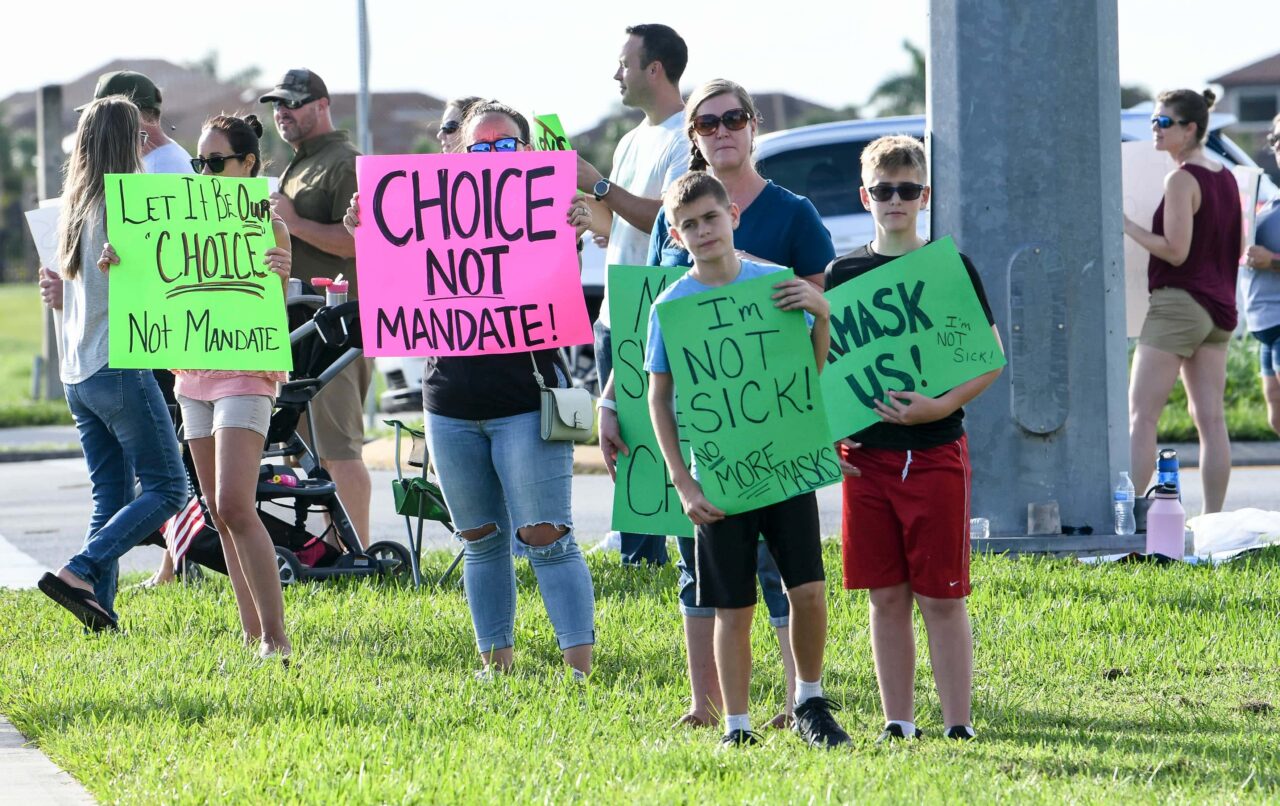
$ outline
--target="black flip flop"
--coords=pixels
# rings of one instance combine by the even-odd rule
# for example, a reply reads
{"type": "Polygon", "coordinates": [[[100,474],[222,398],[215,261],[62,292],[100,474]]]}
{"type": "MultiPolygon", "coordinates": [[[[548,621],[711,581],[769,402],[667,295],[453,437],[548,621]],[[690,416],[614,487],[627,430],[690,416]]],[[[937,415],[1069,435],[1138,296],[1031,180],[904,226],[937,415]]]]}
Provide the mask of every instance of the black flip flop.
{"type": "Polygon", "coordinates": [[[92,592],[78,589],[70,585],[52,573],[46,572],[38,582],[39,589],[57,603],[69,611],[87,628],[94,632],[118,630],[118,624],[101,610],[98,602],[92,592]]]}

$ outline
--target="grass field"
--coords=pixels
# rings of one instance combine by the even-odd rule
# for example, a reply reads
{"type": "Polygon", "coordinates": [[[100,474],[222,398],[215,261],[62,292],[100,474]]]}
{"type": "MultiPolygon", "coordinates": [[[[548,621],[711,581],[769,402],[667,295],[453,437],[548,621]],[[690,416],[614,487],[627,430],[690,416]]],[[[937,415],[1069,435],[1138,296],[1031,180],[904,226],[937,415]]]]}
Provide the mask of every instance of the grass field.
{"type": "MultiPolygon", "coordinates": [[[[258,665],[238,643],[233,601],[225,580],[125,595],[120,602],[126,633],[89,638],[38,592],[0,591],[0,611],[9,615],[0,637],[0,710],[104,802],[258,803],[597,802],[677,803],[932,802],[1251,802],[1280,800],[1280,626],[1275,613],[1280,549],[1223,567],[1088,566],[1064,560],[975,558],[973,611],[976,641],[975,742],[961,745],[939,738],[938,708],[922,645],[916,687],[923,742],[889,747],[872,743],[881,721],[868,641],[865,595],[832,590],[826,686],[856,744],[838,753],[810,750],[790,733],[770,733],[764,747],[717,753],[715,732],[670,728],[687,698],[674,569],[626,571],[594,554],[590,558],[597,589],[598,665],[585,685],[566,680],[528,565],[520,564],[517,673],[478,682],[468,614],[459,588],[416,591],[386,582],[294,586],[286,591],[287,614],[296,647],[294,668],[258,665]]],[[[775,712],[783,697],[777,653],[763,613],[757,613],[752,715],[758,725],[775,712]]],[[[828,543],[827,568],[838,569],[838,549],[828,543]]]]}
{"type": "Polygon", "coordinates": [[[64,400],[32,401],[31,394],[32,359],[41,352],[43,321],[38,289],[34,283],[0,284],[0,427],[71,423],[71,418],[64,400]]]}

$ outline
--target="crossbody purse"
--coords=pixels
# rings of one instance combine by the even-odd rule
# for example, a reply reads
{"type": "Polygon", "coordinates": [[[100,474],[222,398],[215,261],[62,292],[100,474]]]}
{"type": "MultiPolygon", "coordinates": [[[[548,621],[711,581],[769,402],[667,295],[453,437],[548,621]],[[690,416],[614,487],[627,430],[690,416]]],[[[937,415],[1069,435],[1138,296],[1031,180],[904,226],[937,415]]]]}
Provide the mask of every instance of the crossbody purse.
{"type": "Polygon", "coordinates": [[[535,357],[530,353],[534,376],[540,389],[540,435],[544,441],[570,441],[581,443],[589,441],[593,435],[594,413],[594,401],[589,391],[581,387],[555,388],[546,387],[543,377],[538,370],[535,357]]]}

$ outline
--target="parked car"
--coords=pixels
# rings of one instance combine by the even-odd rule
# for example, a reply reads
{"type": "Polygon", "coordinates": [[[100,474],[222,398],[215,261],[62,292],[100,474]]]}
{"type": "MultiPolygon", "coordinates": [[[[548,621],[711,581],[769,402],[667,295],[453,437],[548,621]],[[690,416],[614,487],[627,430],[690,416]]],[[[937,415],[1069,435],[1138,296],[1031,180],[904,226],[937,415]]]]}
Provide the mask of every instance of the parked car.
{"type": "MultiPolygon", "coordinates": [[[[831,235],[836,253],[841,255],[873,239],[874,223],[858,197],[861,184],[860,156],[863,148],[876,138],[892,134],[905,134],[924,139],[925,116],[905,116],[875,119],[842,121],[801,127],[762,135],[755,141],[758,172],[782,186],[812,200],[831,235]]],[[[1257,165],[1252,158],[1222,131],[1236,122],[1234,115],[1212,113],[1206,151],[1227,165],[1257,165]]],[[[584,291],[593,320],[602,301],[605,269],[605,252],[588,239],[584,248],[582,279],[584,291]]],[[[1149,101],[1121,112],[1121,141],[1151,139],[1150,117],[1153,106],[1149,101]]],[[[596,382],[590,346],[569,352],[576,380],[594,389],[596,382]]],[[[1263,176],[1259,203],[1269,200],[1280,192],[1269,177],[1263,176]]],[[[421,363],[418,359],[418,374],[412,375],[398,365],[389,369],[420,383],[421,363]]],[[[929,216],[919,218],[920,236],[928,238],[929,216]]]]}

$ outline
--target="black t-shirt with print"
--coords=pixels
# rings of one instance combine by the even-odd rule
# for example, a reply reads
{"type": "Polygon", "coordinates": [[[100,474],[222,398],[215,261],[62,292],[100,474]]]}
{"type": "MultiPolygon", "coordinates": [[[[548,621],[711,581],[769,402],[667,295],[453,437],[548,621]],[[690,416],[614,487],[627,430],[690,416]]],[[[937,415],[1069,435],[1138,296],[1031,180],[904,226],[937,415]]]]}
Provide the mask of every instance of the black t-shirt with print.
{"type": "Polygon", "coordinates": [[[540,410],[539,388],[533,374],[532,354],[535,358],[544,383],[549,389],[562,386],[556,368],[555,350],[543,350],[530,353],[524,353],[428,358],[423,372],[424,407],[431,413],[456,419],[484,420],[517,415],[540,410]]]}
{"type": "MultiPolygon", "coordinates": [[[[959,407],[955,412],[937,421],[908,426],[889,423],[876,423],[852,435],[852,439],[866,447],[900,450],[923,450],[958,440],[964,435],[963,421],[964,409],[959,407]]],[[[837,258],[826,268],[824,287],[828,290],[892,261],[895,257],[876,254],[868,244],[837,258]]],[[[994,319],[980,278],[968,256],[960,255],[988,322],[994,325],[994,319]]]]}

